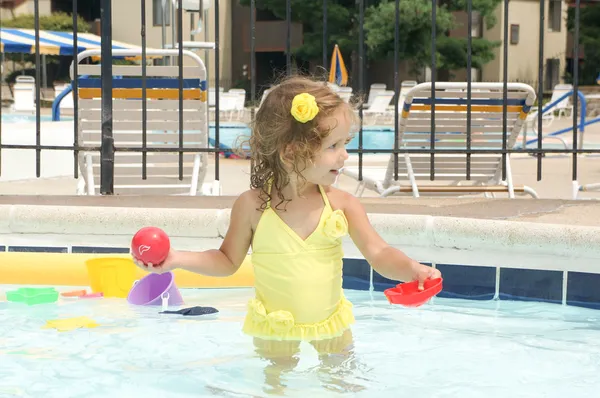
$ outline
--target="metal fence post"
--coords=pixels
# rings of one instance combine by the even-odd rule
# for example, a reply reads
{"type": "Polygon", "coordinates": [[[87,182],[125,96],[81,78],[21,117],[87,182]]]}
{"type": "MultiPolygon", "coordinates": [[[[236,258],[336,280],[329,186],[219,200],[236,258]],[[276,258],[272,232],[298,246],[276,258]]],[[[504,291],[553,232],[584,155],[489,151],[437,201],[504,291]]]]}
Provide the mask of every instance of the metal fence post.
{"type": "Polygon", "coordinates": [[[101,129],[102,133],[101,152],[101,183],[100,190],[101,194],[110,195],[114,194],[114,159],[115,153],[113,133],[112,85],[112,29],[111,0],[101,0],[101,7],[100,11],[101,17],[101,82],[102,86],[101,91],[101,129]]]}

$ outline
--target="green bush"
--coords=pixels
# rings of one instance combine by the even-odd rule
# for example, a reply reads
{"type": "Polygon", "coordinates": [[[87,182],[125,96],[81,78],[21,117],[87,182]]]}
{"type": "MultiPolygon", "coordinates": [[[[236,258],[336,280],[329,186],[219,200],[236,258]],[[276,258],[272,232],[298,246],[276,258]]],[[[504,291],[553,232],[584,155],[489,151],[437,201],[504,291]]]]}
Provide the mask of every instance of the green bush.
{"type": "MultiPolygon", "coordinates": [[[[73,32],[73,22],[72,15],[66,13],[59,12],[48,15],[39,17],[40,30],[59,31],[66,31],[73,32]]],[[[9,20],[3,20],[2,23],[4,28],[10,28],[35,29],[35,19],[33,14],[24,14],[9,20]]],[[[90,27],[88,23],[80,17],[78,17],[78,32],[90,32],[90,27]]]]}

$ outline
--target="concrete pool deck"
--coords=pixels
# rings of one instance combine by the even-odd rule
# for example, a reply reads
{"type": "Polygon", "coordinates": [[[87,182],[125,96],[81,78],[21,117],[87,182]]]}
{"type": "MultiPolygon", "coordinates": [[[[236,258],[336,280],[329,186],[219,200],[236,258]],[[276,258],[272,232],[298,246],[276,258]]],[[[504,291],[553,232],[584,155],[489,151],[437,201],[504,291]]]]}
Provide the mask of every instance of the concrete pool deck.
{"type": "MultiPolygon", "coordinates": [[[[550,199],[497,199],[475,198],[361,198],[367,212],[374,214],[387,214],[414,215],[512,221],[536,223],[600,227],[600,201],[581,201],[550,199]]],[[[50,195],[0,195],[0,206],[15,206],[99,207],[141,209],[229,209],[237,196],[203,197],[176,197],[154,196],[135,197],[129,196],[94,197],[50,195]]]]}
{"type": "MultiPolygon", "coordinates": [[[[435,216],[564,224],[588,226],[600,226],[600,200],[572,200],[572,155],[548,155],[542,159],[542,180],[537,182],[537,158],[521,154],[516,154],[510,157],[515,185],[526,185],[536,190],[541,200],[536,200],[524,195],[513,200],[505,199],[507,195],[501,194],[495,199],[485,199],[481,195],[465,198],[416,198],[406,197],[378,198],[375,192],[365,190],[362,200],[369,213],[379,213],[425,215],[435,216]]],[[[90,206],[211,209],[230,207],[236,196],[249,187],[250,161],[219,158],[220,176],[223,197],[181,197],[153,196],[131,197],[125,196],[103,197],[75,196],[77,181],[73,175],[73,154],[67,151],[60,151],[63,163],[57,176],[9,181],[2,177],[11,171],[6,163],[9,150],[2,150],[3,166],[0,178],[0,204],[13,204],[64,206],[90,206]]],[[[580,184],[600,183],[600,156],[579,155],[578,160],[578,180],[580,184]]],[[[600,123],[586,126],[585,144],[600,148],[600,123]]],[[[364,166],[386,166],[389,155],[364,155],[364,166]]],[[[338,188],[354,193],[356,181],[341,175],[338,188]]],[[[572,125],[572,119],[554,120],[552,128],[544,128],[545,133],[572,125]]],[[[30,150],[32,156],[22,157],[20,167],[35,168],[35,152],[30,150]]],[[[215,158],[209,161],[205,182],[214,181],[215,158]]],[[[600,192],[579,192],[580,199],[600,199],[600,192]]],[[[42,170],[55,167],[57,163],[53,157],[47,160],[42,155],[42,170]]],[[[561,136],[570,143],[573,135],[569,133],[561,136]]],[[[556,149],[556,141],[545,141],[544,146],[551,145],[556,149]]],[[[348,161],[348,165],[357,164],[354,156],[348,161]]],[[[49,130],[45,135],[42,128],[42,136],[51,135],[49,130]]],[[[53,123],[54,129],[62,126],[53,123]]]]}
{"type": "MultiPolygon", "coordinates": [[[[412,199],[395,203],[390,199],[364,199],[368,214],[374,227],[389,244],[422,261],[443,264],[456,264],[600,273],[600,225],[583,220],[599,219],[600,202],[583,201],[571,204],[562,201],[506,200],[433,200],[425,202],[412,199]]],[[[80,246],[129,249],[132,236],[143,226],[158,226],[169,234],[173,246],[181,250],[203,250],[220,247],[230,221],[230,206],[235,197],[205,197],[164,200],[156,197],[137,198],[115,197],[83,198],[49,196],[45,197],[29,197],[30,203],[5,202],[16,197],[3,197],[0,203],[0,240],[4,247],[27,246],[27,251],[39,251],[35,248],[80,246]]],[[[344,240],[345,258],[361,258],[361,254],[348,236],[344,240]]]]}

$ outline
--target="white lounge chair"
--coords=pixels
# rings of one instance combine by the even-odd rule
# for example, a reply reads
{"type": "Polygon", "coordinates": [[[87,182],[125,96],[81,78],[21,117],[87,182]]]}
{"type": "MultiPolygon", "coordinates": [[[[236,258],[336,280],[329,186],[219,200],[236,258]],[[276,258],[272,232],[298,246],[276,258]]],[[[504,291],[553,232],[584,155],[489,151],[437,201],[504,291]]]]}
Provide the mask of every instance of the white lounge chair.
{"type": "Polygon", "coordinates": [[[399,109],[401,110],[407,93],[415,86],[417,85],[417,82],[413,80],[409,80],[405,81],[401,81],[401,87],[399,97],[399,109]]]}
{"type": "Polygon", "coordinates": [[[367,103],[364,108],[369,108],[378,94],[385,92],[387,88],[386,84],[380,83],[372,83],[370,87],[368,95],[367,103]]]}
{"type": "MultiPolygon", "coordinates": [[[[524,132],[524,137],[526,137],[526,132],[532,131],[533,134],[537,135],[538,127],[538,115],[539,111],[537,106],[532,107],[523,125],[522,129],[524,132]]],[[[555,118],[554,113],[555,109],[553,108],[545,111],[542,115],[542,120],[543,128],[549,127],[553,122],[555,118]]]]}
{"type": "MultiPolygon", "coordinates": [[[[216,91],[214,87],[209,87],[208,96],[209,119],[209,120],[213,120],[215,118],[216,100],[216,91]]],[[[222,96],[224,92],[224,88],[223,87],[219,87],[219,96],[222,96]]]]}
{"type": "MultiPolygon", "coordinates": [[[[542,115],[542,119],[543,127],[549,127],[554,120],[556,111],[557,113],[557,119],[560,120],[562,115],[566,115],[566,111],[569,111],[569,115],[572,114],[572,110],[573,106],[570,101],[570,97],[566,97],[550,109],[546,110],[542,115]]],[[[531,130],[533,134],[537,134],[538,122],[538,114],[539,110],[537,106],[533,106],[524,124],[524,131],[527,132],[531,130]]],[[[559,84],[554,87],[552,96],[550,100],[547,104],[548,105],[554,102],[564,95],[573,90],[573,86],[570,84],[559,84]]]]}
{"type": "Polygon", "coordinates": [[[389,109],[390,105],[395,94],[394,91],[386,90],[387,91],[380,92],[376,94],[369,108],[362,110],[365,117],[365,124],[373,125],[379,122],[385,123],[390,117],[393,118],[393,109],[389,109]]]}
{"type": "Polygon", "coordinates": [[[227,92],[232,96],[233,108],[231,114],[231,119],[235,118],[239,121],[243,121],[244,119],[246,108],[245,109],[246,93],[246,89],[231,89],[227,92]]]}
{"type": "MultiPolygon", "coordinates": [[[[147,125],[146,142],[147,148],[174,148],[173,152],[148,152],[146,162],[147,179],[142,178],[142,152],[128,151],[126,147],[143,147],[142,123],[141,78],[142,69],[140,65],[113,65],[113,75],[121,78],[113,78],[113,132],[115,152],[114,157],[114,195],[138,195],[142,194],[163,195],[195,195],[199,192],[219,195],[220,189],[218,181],[203,186],[208,164],[208,152],[184,152],[181,157],[176,150],[180,143],[178,66],[147,66],[147,125]],[[180,181],[180,158],[183,175],[180,181]]],[[[208,148],[208,123],[206,70],[200,58],[189,50],[184,50],[184,57],[192,58],[190,63],[184,63],[183,118],[182,148],[208,148]]],[[[88,65],[80,64],[78,74],[90,76],[79,80],[79,90],[78,133],[80,145],[89,146],[100,146],[102,141],[101,114],[101,92],[100,65],[88,65]]],[[[99,150],[79,152],[79,162],[82,178],[78,187],[78,194],[97,195],[100,187],[101,167],[99,150]]],[[[153,55],[177,56],[178,50],[154,50],[153,55]]],[[[140,55],[132,50],[113,50],[115,56],[140,55]]],[[[81,54],[82,58],[87,52],[97,55],[94,49],[81,54]]]]}
{"type": "Polygon", "coordinates": [[[579,184],[576,180],[573,183],[573,199],[575,200],[580,199],[579,196],[579,192],[599,192],[600,190],[600,183],[579,184]]]}
{"type": "Polygon", "coordinates": [[[239,101],[240,95],[236,93],[226,92],[220,94],[219,99],[219,116],[221,120],[233,121],[234,113],[239,112],[239,101]]]}
{"type": "MultiPolygon", "coordinates": [[[[566,117],[567,110],[569,115],[573,114],[572,113],[573,106],[570,100],[570,97],[566,97],[555,106],[553,110],[558,112],[557,118],[560,120],[562,115],[566,117]]],[[[558,84],[555,85],[550,103],[554,102],[564,95],[573,90],[573,86],[570,84],[558,84]]]]}
{"type": "Polygon", "coordinates": [[[268,95],[272,90],[272,88],[268,88],[263,91],[260,102],[256,110],[257,112],[258,110],[262,105],[268,95]]]}
{"type": "MultiPolygon", "coordinates": [[[[430,185],[431,155],[404,152],[398,155],[398,181],[394,179],[395,156],[391,154],[386,167],[363,167],[362,181],[358,181],[359,172],[357,167],[344,167],[343,174],[357,180],[356,194],[360,196],[366,188],[372,190],[385,197],[396,193],[418,197],[424,194],[450,196],[483,193],[490,195],[500,192],[506,192],[510,198],[514,198],[516,192],[538,197],[534,190],[525,186],[517,187],[513,184],[509,155],[506,156],[506,183],[502,181],[502,154],[472,154],[470,161],[471,168],[470,181],[466,177],[466,154],[435,153],[433,168],[435,179],[443,184],[430,185]]],[[[466,150],[467,126],[466,83],[437,82],[436,87],[435,126],[435,150],[466,150]],[[446,91],[446,89],[466,89],[458,91],[446,91]]],[[[471,149],[502,149],[502,83],[472,83],[471,149]]],[[[399,149],[429,150],[431,146],[431,83],[423,83],[412,88],[406,95],[402,113],[399,122],[399,149]]],[[[508,83],[507,148],[512,148],[518,135],[525,117],[535,98],[535,93],[530,86],[518,83],[508,83]]]]}
{"type": "Polygon", "coordinates": [[[25,76],[18,76],[13,87],[14,92],[13,97],[14,100],[13,107],[14,112],[28,112],[35,113],[36,109],[35,100],[35,77],[23,75],[25,76]]]}
{"type": "Polygon", "coordinates": [[[353,91],[352,87],[338,87],[337,91],[336,92],[344,102],[349,103],[351,99],[353,92],[353,91]]]}

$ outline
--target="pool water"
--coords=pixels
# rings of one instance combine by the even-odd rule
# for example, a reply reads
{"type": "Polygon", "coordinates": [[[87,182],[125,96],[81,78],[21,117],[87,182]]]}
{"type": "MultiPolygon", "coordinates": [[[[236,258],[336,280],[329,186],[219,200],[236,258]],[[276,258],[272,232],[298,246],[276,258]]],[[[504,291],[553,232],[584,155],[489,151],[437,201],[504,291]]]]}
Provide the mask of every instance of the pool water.
{"type": "MultiPolygon", "coordinates": [[[[363,126],[363,150],[390,150],[394,148],[395,132],[392,126],[363,126]]],[[[225,149],[239,149],[240,146],[247,147],[247,141],[252,131],[247,127],[237,124],[225,123],[220,123],[219,134],[220,145],[225,149]]],[[[14,124],[19,123],[31,123],[36,121],[35,115],[29,114],[2,113],[2,123],[14,124]]],[[[543,141],[543,147],[547,149],[564,149],[563,145],[556,141],[543,141]]],[[[209,146],[214,147],[216,136],[216,130],[213,122],[209,128],[210,141],[209,146]]],[[[358,132],[346,147],[351,150],[357,150],[359,141],[358,132]]],[[[41,122],[51,122],[52,118],[48,115],[40,115],[41,122]]],[[[585,148],[594,149],[600,148],[600,145],[586,144],[585,148]]],[[[60,119],[66,121],[73,120],[73,117],[65,116],[60,119]]],[[[531,143],[528,147],[537,147],[537,143],[531,143]]],[[[517,147],[521,146],[521,141],[516,142],[517,147]]],[[[562,136],[568,138],[567,134],[562,136]]]]}
{"type": "MultiPolygon", "coordinates": [[[[36,118],[35,114],[5,113],[3,110],[1,117],[1,121],[3,124],[8,123],[6,124],[27,123],[36,123],[36,118]]],[[[52,115],[40,115],[40,122],[52,122],[52,115]]],[[[65,117],[60,118],[64,121],[73,120],[73,117],[63,116],[65,117]]]]}
{"type": "MultiPolygon", "coordinates": [[[[363,149],[393,149],[394,145],[394,132],[393,128],[383,126],[379,127],[376,126],[363,129],[363,149]]],[[[225,145],[229,148],[238,148],[242,145],[248,147],[247,141],[250,137],[251,131],[249,128],[240,126],[231,125],[219,126],[219,137],[220,143],[225,145]]],[[[359,138],[357,133],[347,146],[348,149],[358,149],[359,138]]],[[[215,140],[215,127],[211,124],[209,131],[209,135],[211,139],[215,140]]],[[[214,147],[214,143],[210,146],[214,147]]]]}
{"type": "MultiPolygon", "coordinates": [[[[342,395],[357,397],[512,397],[593,397],[600,388],[600,312],[581,308],[530,302],[484,302],[435,298],[433,302],[417,309],[409,309],[388,304],[381,292],[347,291],[346,296],[354,303],[357,322],[353,328],[355,347],[350,357],[331,356],[322,365],[312,346],[303,344],[297,365],[283,374],[255,353],[251,339],[241,332],[246,303],[253,293],[251,289],[181,289],[186,306],[214,306],[221,312],[204,318],[162,314],[159,307],[132,307],[122,299],[105,299],[68,301],[29,307],[15,303],[0,303],[2,318],[0,340],[0,397],[135,397],[263,397],[275,393],[291,397],[336,397],[342,395]],[[49,320],[87,315],[100,325],[96,328],[61,332],[41,327],[49,320]]],[[[3,286],[0,291],[13,290],[14,286],[3,286]]]]}
{"type": "MultiPolygon", "coordinates": [[[[390,150],[394,149],[395,132],[392,126],[365,126],[363,129],[363,150],[390,150]]],[[[220,125],[219,132],[220,143],[228,148],[233,148],[238,149],[241,145],[248,147],[247,141],[251,133],[250,129],[242,126],[230,125],[220,125]]],[[[564,145],[555,140],[547,140],[543,142],[543,148],[548,149],[564,149],[564,145]]],[[[357,133],[351,141],[347,144],[347,149],[354,150],[358,150],[359,138],[357,133]]],[[[600,145],[592,143],[585,143],[585,149],[599,149],[600,145]]],[[[215,127],[211,124],[209,131],[209,137],[215,141],[215,127]]],[[[514,145],[519,149],[522,144],[522,140],[520,137],[514,145]]],[[[537,148],[537,142],[533,142],[528,145],[529,148],[537,148]]],[[[570,138],[568,134],[560,136],[566,139],[570,138]]],[[[531,139],[538,136],[530,133],[531,139]]],[[[498,148],[500,144],[500,140],[495,140],[499,144],[494,148],[498,148]]],[[[215,142],[211,141],[210,146],[214,147],[215,142]]],[[[437,149],[441,148],[438,143],[437,149]]],[[[452,147],[451,149],[456,149],[456,147],[452,147]]],[[[493,149],[492,147],[487,149],[493,149]]]]}

